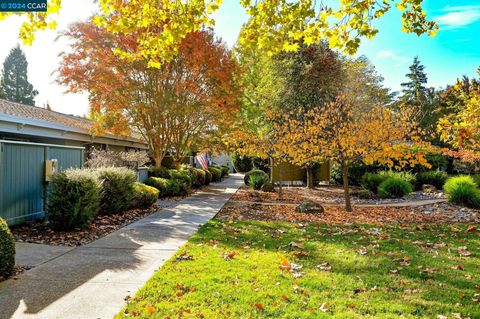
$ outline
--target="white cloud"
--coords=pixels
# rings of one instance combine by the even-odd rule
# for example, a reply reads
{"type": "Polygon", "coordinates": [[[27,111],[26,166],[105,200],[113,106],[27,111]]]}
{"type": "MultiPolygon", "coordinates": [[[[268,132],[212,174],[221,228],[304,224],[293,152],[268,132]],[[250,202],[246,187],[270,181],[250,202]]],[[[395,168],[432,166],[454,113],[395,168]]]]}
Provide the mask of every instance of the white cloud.
{"type": "Polygon", "coordinates": [[[381,50],[376,54],[376,58],[381,59],[389,59],[395,62],[395,67],[399,67],[403,65],[404,65],[410,61],[410,58],[405,56],[400,55],[391,50],[381,50]]]}
{"type": "Polygon", "coordinates": [[[444,26],[449,29],[457,28],[469,25],[476,22],[480,20],[480,5],[468,5],[464,6],[458,6],[446,7],[441,10],[448,13],[435,17],[435,19],[439,24],[444,26]]]}

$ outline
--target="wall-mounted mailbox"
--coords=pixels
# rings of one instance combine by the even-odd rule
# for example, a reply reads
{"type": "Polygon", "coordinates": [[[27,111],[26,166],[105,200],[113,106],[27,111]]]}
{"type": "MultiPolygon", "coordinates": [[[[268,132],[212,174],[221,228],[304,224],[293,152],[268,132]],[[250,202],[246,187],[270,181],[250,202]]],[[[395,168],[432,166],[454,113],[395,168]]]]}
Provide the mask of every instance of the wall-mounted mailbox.
{"type": "Polygon", "coordinates": [[[50,160],[46,160],[45,163],[45,181],[49,182],[50,181],[51,181],[54,174],[58,172],[58,160],[56,159],[52,159],[50,160]]]}

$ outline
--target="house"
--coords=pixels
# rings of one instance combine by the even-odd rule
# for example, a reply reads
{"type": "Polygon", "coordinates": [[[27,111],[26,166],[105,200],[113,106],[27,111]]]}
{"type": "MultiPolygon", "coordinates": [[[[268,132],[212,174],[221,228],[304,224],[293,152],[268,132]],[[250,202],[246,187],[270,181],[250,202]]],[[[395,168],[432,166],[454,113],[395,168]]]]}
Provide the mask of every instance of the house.
{"type": "Polygon", "coordinates": [[[94,123],[90,120],[37,107],[19,104],[0,99],[0,217],[6,220],[9,226],[44,217],[45,205],[45,199],[48,188],[48,184],[53,173],[65,169],[82,167],[89,150],[94,147],[116,151],[123,151],[148,149],[148,145],[140,137],[135,135],[127,137],[118,136],[108,133],[98,136],[94,136],[90,133],[94,123]]]}
{"type": "Polygon", "coordinates": [[[127,151],[131,149],[141,150],[149,147],[140,135],[135,135],[128,137],[115,135],[106,133],[101,136],[93,136],[91,132],[93,124],[91,120],[76,116],[53,111],[38,107],[21,104],[0,99],[0,140],[7,140],[49,144],[80,147],[84,147],[86,152],[93,147],[98,147],[103,149],[107,148],[114,151],[127,151]]]}

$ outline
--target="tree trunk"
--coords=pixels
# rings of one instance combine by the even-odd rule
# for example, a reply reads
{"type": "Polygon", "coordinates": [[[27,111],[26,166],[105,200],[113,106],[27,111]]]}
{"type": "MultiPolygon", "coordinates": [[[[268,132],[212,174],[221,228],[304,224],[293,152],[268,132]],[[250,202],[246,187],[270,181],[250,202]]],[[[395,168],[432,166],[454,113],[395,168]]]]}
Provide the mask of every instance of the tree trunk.
{"type": "Polygon", "coordinates": [[[281,165],[278,166],[279,172],[279,183],[278,198],[279,200],[283,200],[283,196],[282,175],[282,169],[281,165]]]}
{"type": "Polygon", "coordinates": [[[162,154],[156,154],[154,155],[155,167],[160,168],[161,166],[162,161],[164,157],[162,154]]]}
{"type": "Polygon", "coordinates": [[[347,164],[343,162],[341,165],[342,169],[343,183],[344,190],[345,204],[345,208],[347,212],[352,212],[352,209],[350,195],[349,187],[348,174],[348,164],[347,164]]]}
{"type": "Polygon", "coordinates": [[[308,189],[312,189],[314,188],[313,181],[313,168],[311,166],[307,166],[306,168],[307,180],[307,187],[308,189]]]}

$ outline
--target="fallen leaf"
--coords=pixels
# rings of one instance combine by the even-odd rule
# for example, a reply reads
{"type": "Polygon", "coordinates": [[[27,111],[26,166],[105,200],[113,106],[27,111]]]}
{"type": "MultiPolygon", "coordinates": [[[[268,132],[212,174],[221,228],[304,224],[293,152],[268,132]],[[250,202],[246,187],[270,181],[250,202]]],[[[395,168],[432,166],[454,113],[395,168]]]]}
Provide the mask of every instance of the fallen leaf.
{"type": "Polygon", "coordinates": [[[327,303],[323,303],[320,307],[319,310],[325,313],[329,311],[329,309],[327,305],[327,303]]]}
{"type": "Polygon", "coordinates": [[[256,303],[255,306],[256,308],[262,311],[265,310],[265,306],[264,308],[263,304],[259,303],[256,303]]]}
{"type": "Polygon", "coordinates": [[[301,244],[294,242],[290,242],[288,245],[292,247],[303,249],[305,246],[302,244],[301,244]]]}
{"type": "Polygon", "coordinates": [[[145,307],[145,311],[149,314],[151,314],[149,315],[153,314],[154,310],[154,307],[150,306],[146,306],[148,307],[145,307]]]}
{"type": "Polygon", "coordinates": [[[229,260],[233,259],[236,254],[236,252],[228,252],[230,253],[225,253],[223,256],[223,257],[225,260],[229,260]]]}
{"type": "Polygon", "coordinates": [[[316,266],[319,270],[328,271],[332,269],[332,267],[330,263],[326,262],[316,266]]]}
{"type": "Polygon", "coordinates": [[[450,267],[455,270],[464,270],[464,266],[463,264],[460,264],[450,267]]]}
{"type": "Polygon", "coordinates": [[[471,225],[470,227],[469,225],[466,231],[469,232],[475,232],[477,230],[477,226],[475,226],[471,225]]]}

